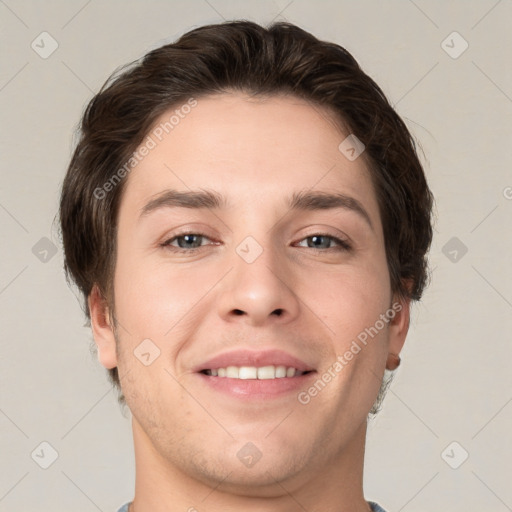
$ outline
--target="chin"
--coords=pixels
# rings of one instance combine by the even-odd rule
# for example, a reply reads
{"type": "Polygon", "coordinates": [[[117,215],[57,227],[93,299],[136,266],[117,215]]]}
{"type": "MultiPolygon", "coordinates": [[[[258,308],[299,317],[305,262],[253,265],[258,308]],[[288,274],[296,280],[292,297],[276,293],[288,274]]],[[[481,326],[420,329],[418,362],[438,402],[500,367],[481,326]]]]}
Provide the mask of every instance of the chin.
{"type": "Polygon", "coordinates": [[[266,461],[266,463],[261,460],[251,468],[242,467],[238,464],[234,463],[228,465],[224,465],[220,468],[223,474],[222,478],[217,481],[222,481],[221,488],[222,491],[238,495],[251,496],[258,497],[259,496],[267,498],[274,496],[281,496],[283,488],[279,484],[292,478],[300,472],[299,468],[292,467],[281,457],[266,461]],[[227,478],[226,473],[230,475],[227,478]]]}
{"type": "Polygon", "coordinates": [[[219,491],[232,493],[237,495],[270,497],[275,490],[275,496],[282,495],[282,487],[277,483],[288,480],[300,474],[308,465],[305,454],[298,454],[296,449],[288,454],[277,446],[260,450],[253,444],[249,442],[239,447],[237,442],[237,449],[233,450],[220,449],[217,454],[203,452],[187,462],[193,466],[184,470],[190,474],[195,474],[197,479],[211,487],[219,486],[219,491]]]}

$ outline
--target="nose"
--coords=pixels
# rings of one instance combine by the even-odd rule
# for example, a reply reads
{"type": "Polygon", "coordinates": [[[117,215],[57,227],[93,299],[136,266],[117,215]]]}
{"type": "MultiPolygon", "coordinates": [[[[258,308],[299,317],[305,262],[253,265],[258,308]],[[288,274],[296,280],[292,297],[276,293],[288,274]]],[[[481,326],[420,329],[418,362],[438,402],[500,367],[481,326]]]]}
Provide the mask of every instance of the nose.
{"type": "Polygon", "coordinates": [[[219,314],[227,322],[240,322],[253,326],[261,326],[274,323],[287,323],[293,321],[298,316],[300,309],[300,301],[295,289],[296,281],[283,253],[269,245],[260,245],[253,239],[249,238],[248,242],[237,247],[236,253],[231,260],[232,269],[223,281],[222,288],[218,302],[219,314]]]}

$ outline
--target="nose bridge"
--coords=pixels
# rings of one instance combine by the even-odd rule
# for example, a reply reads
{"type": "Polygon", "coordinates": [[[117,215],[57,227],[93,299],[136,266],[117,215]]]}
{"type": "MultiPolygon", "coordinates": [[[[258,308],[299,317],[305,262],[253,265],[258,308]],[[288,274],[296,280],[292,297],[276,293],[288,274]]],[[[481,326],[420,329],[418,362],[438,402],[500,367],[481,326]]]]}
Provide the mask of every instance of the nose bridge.
{"type": "Polygon", "coordinates": [[[282,263],[281,258],[283,254],[283,248],[279,243],[279,235],[276,231],[277,224],[273,216],[269,214],[271,210],[270,204],[267,206],[260,201],[253,198],[244,202],[244,207],[237,223],[234,227],[235,231],[235,238],[240,240],[234,248],[237,257],[233,259],[243,270],[244,264],[248,268],[255,265],[259,272],[261,266],[266,267],[266,271],[270,272],[270,268],[277,267],[282,263]]]}
{"type": "Polygon", "coordinates": [[[246,320],[253,324],[262,324],[272,318],[279,317],[284,321],[289,320],[298,314],[299,306],[296,297],[293,292],[293,283],[288,283],[292,278],[286,267],[284,247],[275,244],[271,231],[262,227],[260,222],[261,229],[254,230],[243,238],[234,249],[232,260],[233,269],[230,273],[229,284],[224,288],[219,313],[226,319],[243,316],[246,320]]]}
{"type": "Polygon", "coordinates": [[[270,233],[265,233],[261,229],[256,235],[247,235],[235,248],[236,255],[233,259],[235,264],[236,284],[241,287],[250,286],[254,293],[270,293],[272,288],[275,294],[282,281],[278,277],[280,273],[283,273],[283,252],[281,248],[277,246],[270,233]]]}

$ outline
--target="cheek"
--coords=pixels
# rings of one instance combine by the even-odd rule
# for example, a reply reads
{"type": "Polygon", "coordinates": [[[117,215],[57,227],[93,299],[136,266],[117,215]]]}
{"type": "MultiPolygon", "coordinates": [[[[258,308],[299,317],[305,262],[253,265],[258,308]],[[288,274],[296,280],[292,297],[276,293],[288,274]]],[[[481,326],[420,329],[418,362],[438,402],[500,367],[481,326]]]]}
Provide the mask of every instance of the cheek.
{"type": "Polygon", "coordinates": [[[317,285],[316,298],[312,304],[322,304],[322,310],[328,319],[327,323],[335,332],[334,337],[342,343],[348,338],[356,336],[364,329],[373,325],[390,306],[391,291],[386,261],[370,265],[343,269],[338,272],[334,272],[324,277],[317,285]]]}
{"type": "Polygon", "coordinates": [[[376,265],[354,269],[325,280],[324,284],[329,291],[323,300],[326,315],[325,322],[331,329],[331,341],[333,353],[327,363],[325,371],[336,376],[334,384],[324,398],[338,404],[346,399],[356,410],[362,405],[357,401],[368,402],[370,408],[381,384],[378,374],[386,357],[388,346],[389,318],[385,323],[381,318],[390,309],[390,288],[386,262],[376,265]]]}
{"type": "Polygon", "coordinates": [[[205,267],[199,272],[190,266],[182,265],[171,265],[167,262],[131,254],[120,250],[117,263],[114,283],[116,299],[116,312],[118,320],[126,325],[126,329],[136,338],[164,339],[166,335],[177,325],[181,326],[184,319],[188,317],[195,306],[206,292],[218,280],[213,269],[205,267]]]}
{"type": "Polygon", "coordinates": [[[349,272],[325,280],[324,284],[328,292],[322,300],[325,313],[325,322],[331,330],[331,341],[333,353],[323,372],[337,376],[332,379],[335,383],[325,395],[325,400],[337,404],[347,400],[356,411],[361,408],[360,400],[371,405],[380,387],[379,370],[386,357],[388,345],[390,298],[390,288],[386,266],[377,265],[370,272],[368,268],[349,272]]]}

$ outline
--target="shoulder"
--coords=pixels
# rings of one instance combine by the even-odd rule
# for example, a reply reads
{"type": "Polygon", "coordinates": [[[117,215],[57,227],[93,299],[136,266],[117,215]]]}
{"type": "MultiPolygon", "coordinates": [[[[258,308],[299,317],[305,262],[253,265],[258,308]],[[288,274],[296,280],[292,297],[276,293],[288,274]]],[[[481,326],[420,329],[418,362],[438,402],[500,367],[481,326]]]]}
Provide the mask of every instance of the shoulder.
{"type": "MultiPolygon", "coordinates": [[[[374,502],[370,501],[368,501],[368,503],[370,506],[372,510],[372,512],[386,512],[381,506],[374,502]]],[[[120,510],[119,512],[121,512],[120,510]]]]}
{"type": "Polygon", "coordinates": [[[118,512],[128,512],[128,508],[131,502],[128,502],[119,509],[118,512]]]}

